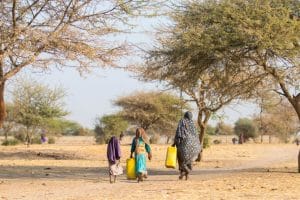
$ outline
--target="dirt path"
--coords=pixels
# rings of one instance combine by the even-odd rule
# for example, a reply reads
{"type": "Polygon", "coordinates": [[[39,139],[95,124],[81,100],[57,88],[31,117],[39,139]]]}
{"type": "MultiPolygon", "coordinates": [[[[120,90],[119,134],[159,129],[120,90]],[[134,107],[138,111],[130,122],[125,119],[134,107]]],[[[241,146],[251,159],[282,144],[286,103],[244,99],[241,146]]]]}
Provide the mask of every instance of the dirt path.
{"type": "MultiPolygon", "coordinates": [[[[135,199],[139,198],[148,199],[261,199],[299,199],[300,193],[300,175],[296,172],[296,161],[298,149],[291,145],[269,145],[263,146],[257,145],[237,146],[224,146],[212,147],[205,152],[205,158],[202,163],[195,165],[189,181],[178,181],[178,171],[163,168],[165,146],[154,146],[153,151],[156,159],[148,163],[150,177],[144,182],[139,184],[135,181],[126,179],[125,175],[119,176],[116,184],[108,184],[107,170],[105,156],[98,158],[100,154],[104,154],[105,147],[92,146],[88,147],[75,147],[53,146],[45,148],[36,147],[24,153],[24,149],[20,148],[5,149],[0,156],[0,199],[18,199],[39,200],[48,199],[54,200],[77,199],[81,200],[104,199],[135,199]],[[61,151],[69,157],[59,157],[61,151]],[[42,152],[47,157],[35,156],[42,152]],[[22,154],[20,158],[18,152],[22,154]],[[26,156],[30,156],[22,160],[26,156]]],[[[128,155],[128,148],[126,145],[123,149],[124,155],[128,155]]]]}

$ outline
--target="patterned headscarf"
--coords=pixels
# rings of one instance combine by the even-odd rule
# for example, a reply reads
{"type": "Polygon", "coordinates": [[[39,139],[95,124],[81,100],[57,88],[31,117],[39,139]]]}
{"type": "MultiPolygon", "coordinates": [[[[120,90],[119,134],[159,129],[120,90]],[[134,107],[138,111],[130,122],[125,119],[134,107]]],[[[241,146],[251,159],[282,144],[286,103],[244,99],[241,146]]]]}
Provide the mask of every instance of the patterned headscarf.
{"type": "Polygon", "coordinates": [[[186,138],[188,134],[190,134],[197,135],[197,131],[196,128],[192,119],[192,113],[189,111],[187,111],[184,115],[183,119],[180,120],[176,131],[176,138],[186,138]]]}
{"type": "Polygon", "coordinates": [[[145,143],[149,145],[150,144],[149,141],[148,137],[144,129],[142,128],[137,128],[136,131],[136,138],[137,140],[140,136],[142,138],[145,143]]]}

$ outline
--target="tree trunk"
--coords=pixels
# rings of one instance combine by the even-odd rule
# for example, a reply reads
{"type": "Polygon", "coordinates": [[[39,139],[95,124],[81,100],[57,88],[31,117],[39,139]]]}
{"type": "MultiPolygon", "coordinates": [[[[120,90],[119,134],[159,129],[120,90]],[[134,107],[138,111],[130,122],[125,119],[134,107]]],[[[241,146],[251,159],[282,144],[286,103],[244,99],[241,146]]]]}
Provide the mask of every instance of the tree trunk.
{"type": "Polygon", "coordinates": [[[8,132],[6,130],[4,133],[5,137],[5,141],[9,140],[8,139],[8,132]]]}
{"type": "Polygon", "coordinates": [[[167,136],[167,139],[166,144],[169,144],[169,142],[171,138],[170,136],[167,136]]]}
{"type": "Polygon", "coordinates": [[[297,114],[299,121],[300,123],[300,92],[298,95],[293,97],[294,103],[294,104],[291,102],[297,114]]]}
{"type": "Polygon", "coordinates": [[[300,173],[300,151],[299,149],[298,158],[298,173],[300,173]]]}
{"type": "Polygon", "coordinates": [[[3,58],[1,54],[0,56],[0,128],[4,127],[3,126],[3,123],[6,116],[6,111],[4,98],[5,82],[3,68],[3,58]]]}
{"type": "Polygon", "coordinates": [[[211,112],[209,111],[202,111],[200,110],[198,114],[198,117],[197,122],[200,128],[200,131],[199,138],[201,146],[201,150],[196,161],[199,162],[203,159],[203,148],[204,138],[206,130],[206,128],[209,118],[210,120],[211,112]]]}
{"type": "Polygon", "coordinates": [[[31,143],[31,135],[29,129],[29,127],[26,127],[26,135],[27,147],[29,147],[31,143]]]}

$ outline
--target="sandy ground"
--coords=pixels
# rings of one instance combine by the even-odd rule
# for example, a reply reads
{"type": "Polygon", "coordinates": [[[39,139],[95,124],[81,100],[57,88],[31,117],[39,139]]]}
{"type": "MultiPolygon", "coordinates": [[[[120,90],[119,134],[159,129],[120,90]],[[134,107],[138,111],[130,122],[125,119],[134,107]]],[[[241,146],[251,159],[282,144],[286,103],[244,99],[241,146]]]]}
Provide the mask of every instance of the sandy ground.
{"type": "MultiPolygon", "coordinates": [[[[8,147],[0,147],[0,200],[4,199],[53,200],[77,199],[75,200],[108,199],[200,199],[300,199],[300,175],[297,171],[297,156],[299,149],[296,145],[288,144],[274,144],[218,145],[214,145],[204,151],[204,161],[194,165],[194,169],[188,181],[178,180],[178,171],[174,169],[165,169],[164,163],[167,145],[152,145],[153,153],[153,160],[147,163],[149,171],[149,178],[140,184],[133,180],[127,180],[125,175],[119,176],[115,184],[109,184],[105,145],[94,145],[84,140],[80,143],[79,139],[72,145],[60,142],[54,145],[34,145],[29,148],[24,146],[8,147]]],[[[130,145],[122,144],[122,165],[125,169],[125,162],[129,154],[130,145]]]]}

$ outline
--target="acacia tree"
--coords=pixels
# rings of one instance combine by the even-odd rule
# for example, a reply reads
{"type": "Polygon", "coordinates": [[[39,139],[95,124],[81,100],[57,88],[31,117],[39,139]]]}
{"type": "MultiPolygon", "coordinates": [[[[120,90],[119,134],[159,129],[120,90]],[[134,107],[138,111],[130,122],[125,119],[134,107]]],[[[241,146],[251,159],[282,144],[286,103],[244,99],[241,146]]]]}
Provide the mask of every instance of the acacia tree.
{"type": "MultiPolygon", "coordinates": [[[[231,75],[237,72],[242,72],[243,80],[251,79],[257,81],[263,80],[268,87],[272,87],[279,94],[285,96],[294,108],[300,121],[300,95],[298,86],[300,85],[299,79],[300,71],[299,59],[300,47],[300,22],[299,18],[300,2],[296,0],[260,0],[256,1],[248,0],[224,0],[220,1],[206,1],[189,3],[183,6],[183,11],[179,12],[174,15],[175,22],[174,31],[168,36],[174,40],[165,39],[161,40],[164,48],[158,53],[154,54],[154,61],[158,60],[161,67],[161,71],[165,72],[161,79],[167,79],[170,74],[176,77],[175,73],[180,72],[188,80],[194,77],[205,76],[207,72],[224,67],[226,72],[231,75]],[[172,48],[178,46],[181,48],[172,48]]],[[[240,90],[248,89],[250,98],[251,94],[250,91],[258,89],[253,82],[243,82],[240,86],[240,90]]],[[[222,84],[222,89],[230,88],[231,84],[222,84]]]]}
{"type": "Polygon", "coordinates": [[[298,127],[298,123],[297,116],[291,104],[285,99],[279,98],[279,96],[274,94],[274,92],[269,92],[265,92],[261,97],[260,105],[261,107],[261,113],[254,118],[259,128],[259,131],[262,137],[264,135],[269,135],[269,142],[271,142],[271,136],[274,135],[278,137],[284,142],[288,142],[290,135],[296,132],[298,127]]]}
{"type": "Polygon", "coordinates": [[[15,85],[13,92],[13,104],[16,112],[16,116],[15,121],[20,124],[24,125],[26,128],[26,140],[28,147],[31,143],[32,135],[36,128],[41,127],[50,119],[59,118],[68,114],[64,109],[63,99],[66,95],[65,91],[61,88],[56,88],[52,89],[46,85],[41,84],[33,80],[29,80],[24,79],[15,85]]]}
{"type": "MultiPolygon", "coordinates": [[[[0,106],[0,128],[6,115],[4,97],[5,83],[22,69],[26,67],[33,66],[44,70],[52,66],[62,67],[69,66],[77,68],[80,72],[87,71],[93,67],[115,66],[115,58],[116,58],[126,53],[128,49],[125,42],[112,42],[111,38],[112,34],[120,33],[128,28],[126,22],[129,15],[136,15],[144,9],[154,6],[159,1],[127,0],[87,0],[83,1],[73,0],[28,0],[24,1],[12,0],[4,0],[0,2],[0,106]]],[[[146,14],[151,14],[148,9],[146,14]]]]}
{"type": "Polygon", "coordinates": [[[96,133],[95,138],[96,136],[96,142],[99,143],[108,142],[109,138],[112,136],[119,136],[121,132],[125,131],[128,127],[129,125],[127,121],[123,119],[120,115],[116,114],[112,114],[110,115],[105,115],[100,118],[98,118],[97,117],[95,126],[94,131],[96,133]]]}
{"type": "MultiPolygon", "coordinates": [[[[252,72],[241,69],[233,61],[221,59],[221,55],[217,54],[214,50],[214,44],[207,42],[211,33],[200,34],[203,33],[204,25],[200,23],[196,11],[192,5],[184,7],[185,10],[177,11],[171,16],[175,24],[163,32],[166,34],[161,34],[158,39],[159,45],[155,49],[148,52],[147,62],[145,67],[137,69],[139,74],[146,80],[159,80],[165,83],[172,88],[178,88],[182,91],[196,104],[198,111],[197,121],[200,128],[199,140],[203,146],[205,130],[208,122],[212,115],[226,105],[237,99],[248,99],[251,95],[251,90],[261,83],[262,76],[252,76],[252,72]]],[[[201,154],[198,159],[200,161],[201,154]]]]}
{"type": "Polygon", "coordinates": [[[167,93],[159,92],[136,92],[130,95],[118,98],[115,102],[115,105],[121,107],[120,115],[122,116],[132,124],[140,126],[146,130],[151,129],[163,132],[163,134],[169,137],[174,134],[178,121],[182,115],[182,110],[189,107],[179,98],[173,95],[167,93]]]}

